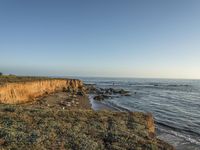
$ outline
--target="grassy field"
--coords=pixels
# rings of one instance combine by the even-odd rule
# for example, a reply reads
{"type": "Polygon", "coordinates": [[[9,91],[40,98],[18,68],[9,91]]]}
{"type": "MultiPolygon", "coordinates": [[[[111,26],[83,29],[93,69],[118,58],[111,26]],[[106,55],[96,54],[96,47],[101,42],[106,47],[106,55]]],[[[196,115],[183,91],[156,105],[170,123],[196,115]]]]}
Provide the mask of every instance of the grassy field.
{"type": "Polygon", "coordinates": [[[21,82],[28,82],[32,81],[47,80],[58,79],[62,80],[62,78],[57,78],[43,77],[38,77],[26,76],[22,76],[8,75],[1,75],[0,78],[0,85],[2,85],[6,83],[21,82]]]}

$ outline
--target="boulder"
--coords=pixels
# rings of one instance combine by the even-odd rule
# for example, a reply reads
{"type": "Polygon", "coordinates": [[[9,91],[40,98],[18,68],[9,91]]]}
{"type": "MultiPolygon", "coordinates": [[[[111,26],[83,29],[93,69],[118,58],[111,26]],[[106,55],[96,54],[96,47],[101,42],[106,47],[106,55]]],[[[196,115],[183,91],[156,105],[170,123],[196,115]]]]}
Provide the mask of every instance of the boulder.
{"type": "Polygon", "coordinates": [[[100,95],[98,95],[93,98],[95,100],[101,101],[107,99],[111,97],[111,96],[106,95],[102,94],[100,95]]]}
{"type": "Polygon", "coordinates": [[[78,95],[80,96],[84,96],[86,94],[82,91],[78,91],[77,94],[78,95]]]}

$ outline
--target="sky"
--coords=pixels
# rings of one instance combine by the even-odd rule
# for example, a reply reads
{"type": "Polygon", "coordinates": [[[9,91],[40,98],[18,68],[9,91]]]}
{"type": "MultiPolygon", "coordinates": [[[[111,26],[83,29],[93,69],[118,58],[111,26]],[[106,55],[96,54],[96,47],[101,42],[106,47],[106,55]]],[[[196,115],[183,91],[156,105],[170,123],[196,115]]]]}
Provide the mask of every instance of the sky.
{"type": "Polygon", "coordinates": [[[98,0],[34,0],[30,1],[24,0],[0,0],[0,72],[7,74],[25,75],[54,76],[83,76],[106,77],[128,77],[151,78],[183,78],[200,79],[200,0],[98,0]]]}

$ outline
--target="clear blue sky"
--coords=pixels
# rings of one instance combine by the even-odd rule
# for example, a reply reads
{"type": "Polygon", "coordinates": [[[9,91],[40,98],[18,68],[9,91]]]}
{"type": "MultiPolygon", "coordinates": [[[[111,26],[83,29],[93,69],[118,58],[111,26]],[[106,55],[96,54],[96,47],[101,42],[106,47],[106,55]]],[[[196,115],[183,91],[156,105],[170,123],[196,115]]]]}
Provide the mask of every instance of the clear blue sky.
{"type": "Polygon", "coordinates": [[[98,0],[34,0],[30,1],[26,0],[0,0],[0,71],[6,73],[10,73],[22,75],[59,75],[125,77],[185,78],[200,78],[200,0],[98,0]]]}

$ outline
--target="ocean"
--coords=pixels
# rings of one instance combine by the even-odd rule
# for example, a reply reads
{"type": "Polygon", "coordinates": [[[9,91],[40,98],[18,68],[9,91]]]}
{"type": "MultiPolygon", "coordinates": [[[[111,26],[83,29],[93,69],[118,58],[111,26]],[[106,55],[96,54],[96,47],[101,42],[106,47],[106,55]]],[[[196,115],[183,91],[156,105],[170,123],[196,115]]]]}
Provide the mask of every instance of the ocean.
{"type": "Polygon", "coordinates": [[[106,88],[110,88],[125,89],[131,92],[131,97],[123,97],[110,99],[103,101],[104,104],[119,110],[120,111],[130,111],[151,112],[155,118],[157,133],[157,137],[171,144],[178,150],[200,150],[200,80],[183,80],[161,79],[155,79],[113,78],[81,78],[85,83],[90,84],[94,84],[98,87],[106,88]]]}

